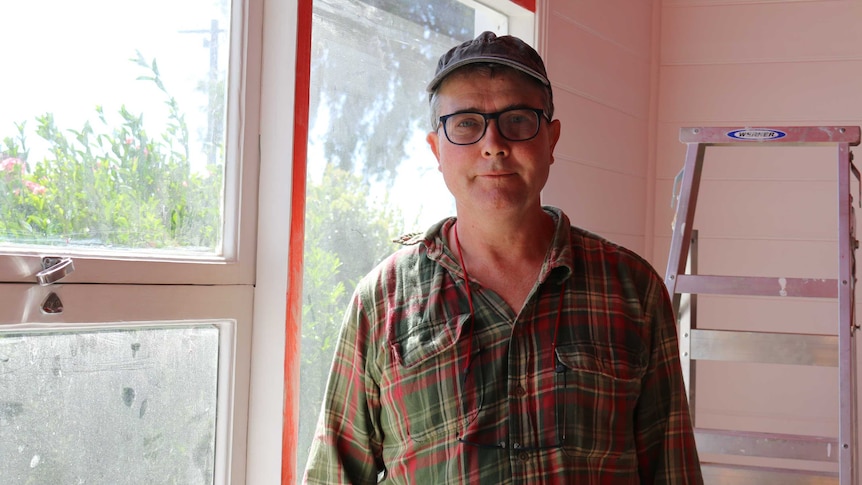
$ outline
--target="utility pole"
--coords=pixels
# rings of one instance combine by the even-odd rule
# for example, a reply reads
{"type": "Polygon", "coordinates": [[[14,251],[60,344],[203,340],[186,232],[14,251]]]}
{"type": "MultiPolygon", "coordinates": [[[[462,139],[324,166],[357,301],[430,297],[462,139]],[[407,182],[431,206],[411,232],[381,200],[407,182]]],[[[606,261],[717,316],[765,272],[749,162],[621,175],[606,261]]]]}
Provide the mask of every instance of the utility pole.
{"type": "Polygon", "coordinates": [[[220,106],[219,100],[224,98],[224,94],[219,92],[218,85],[218,64],[219,34],[224,31],[219,29],[218,20],[213,19],[209,30],[181,30],[180,33],[198,33],[209,34],[209,39],[204,41],[204,47],[209,47],[209,68],[207,86],[208,103],[207,108],[207,131],[205,145],[208,166],[214,165],[216,161],[217,149],[223,140],[224,110],[220,106]]]}

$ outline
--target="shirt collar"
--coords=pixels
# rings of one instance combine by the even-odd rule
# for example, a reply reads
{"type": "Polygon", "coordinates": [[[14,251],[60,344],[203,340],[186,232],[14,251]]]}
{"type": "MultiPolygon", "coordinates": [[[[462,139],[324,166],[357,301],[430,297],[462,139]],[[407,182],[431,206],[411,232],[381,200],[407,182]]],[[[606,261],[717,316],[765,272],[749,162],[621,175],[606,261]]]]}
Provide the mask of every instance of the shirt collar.
{"type": "MultiPolygon", "coordinates": [[[[555,231],[551,247],[541,272],[541,277],[543,281],[551,279],[560,283],[571,275],[574,267],[571,240],[571,228],[569,219],[560,209],[552,206],[542,207],[553,219],[555,223],[555,231]]],[[[442,220],[432,225],[423,233],[409,233],[396,238],[394,242],[407,246],[420,244],[425,247],[427,257],[450,270],[464,276],[451,245],[446,236],[457,219],[453,216],[442,220]]]]}

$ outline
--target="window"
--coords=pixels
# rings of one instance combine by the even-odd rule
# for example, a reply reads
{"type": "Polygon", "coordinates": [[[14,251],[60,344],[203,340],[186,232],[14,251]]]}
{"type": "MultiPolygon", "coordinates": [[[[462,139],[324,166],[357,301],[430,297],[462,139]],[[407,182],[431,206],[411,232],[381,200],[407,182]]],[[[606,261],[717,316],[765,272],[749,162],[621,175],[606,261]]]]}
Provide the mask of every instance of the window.
{"type": "Polygon", "coordinates": [[[0,390],[0,473],[4,484],[47,483],[124,483],[245,484],[255,267],[257,195],[260,45],[247,40],[260,34],[262,0],[159,0],[142,2],[33,0],[1,3],[0,17],[15,20],[6,27],[0,51],[9,68],[2,84],[3,109],[0,113],[0,390]],[[37,274],[63,266],[56,280],[38,282],[37,274]]]}
{"type": "Polygon", "coordinates": [[[4,108],[0,114],[0,242],[13,247],[32,245],[111,250],[178,251],[222,255],[222,200],[225,158],[226,79],[229,58],[230,4],[227,0],[174,3],[163,0],[135,4],[96,0],[73,3],[55,0],[5,3],[3,18],[41,19],[36,29],[33,22],[10,22],[3,34],[28,41],[3,43],[2,56],[14,69],[4,82],[4,108]]]}
{"type": "Polygon", "coordinates": [[[197,325],[119,327],[109,330],[106,325],[66,330],[26,330],[4,333],[0,338],[0,383],[6,398],[0,408],[0,455],[6,483],[126,483],[132,475],[137,483],[213,483],[216,422],[217,383],[220,330],[218,323],[202,323],[197,325]]]}
{"type": "MultiPolygon", "coordinates": [[[[301,477],[320,408],[338,329],[349,299],[358,280],[396,247],[388,241],[404,233],[424,230],[433,223],[454,213],[454,202],[437,170],[436,162],[424,139],[431,124],[425,85],[433,73],[440,55],[456,44],[472,38],[484,29],[507,34],[511,24],[531,26],[532,15],[508,2],[494,2],[504,10],[495,10],[473,1],[451,0],[412,2],[389,0],[315,0],[313,12],[307,186],[302,312],[301,394],[297,466],[301,477]]],[[[530,26],[517,34],[531,38],[530,26]]]]}

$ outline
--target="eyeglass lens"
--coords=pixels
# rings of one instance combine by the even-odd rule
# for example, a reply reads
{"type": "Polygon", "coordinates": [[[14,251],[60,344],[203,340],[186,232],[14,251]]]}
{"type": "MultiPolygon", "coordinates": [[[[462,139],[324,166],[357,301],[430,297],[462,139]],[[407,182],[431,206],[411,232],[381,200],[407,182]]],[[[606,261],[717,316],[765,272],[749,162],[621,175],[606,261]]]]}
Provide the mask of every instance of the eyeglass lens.
{"type": "Polygon", "coordinates": [[[495,113],[483,113],[471,112],[457,113],[441,117],[447,138],[452,144],[466,145],[478,142],[486,134],[488,119],[496,119],[498,132],[505,138],[511,141],[523,141],[531,139],[538,134],[541,110],[531,109],[513,109],[495,113]]]}

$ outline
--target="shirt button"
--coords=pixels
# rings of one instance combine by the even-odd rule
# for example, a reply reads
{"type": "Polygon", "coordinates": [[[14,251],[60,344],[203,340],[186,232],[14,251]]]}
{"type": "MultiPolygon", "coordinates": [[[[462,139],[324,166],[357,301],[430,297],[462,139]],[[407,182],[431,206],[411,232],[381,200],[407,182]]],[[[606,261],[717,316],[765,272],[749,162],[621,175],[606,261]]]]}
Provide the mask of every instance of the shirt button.
{"type": "Polygon", "coordinates": [[[529,454],[525,452],[519,454],[519,459],[524,462],[528,461],[529,459],[529,454]]]}
{"type": "Polygon", "coordinates": [[[527,392],[523,387],[519,385],[516,389],[516,395],[520,397],[526,396],[527,392]]]}

